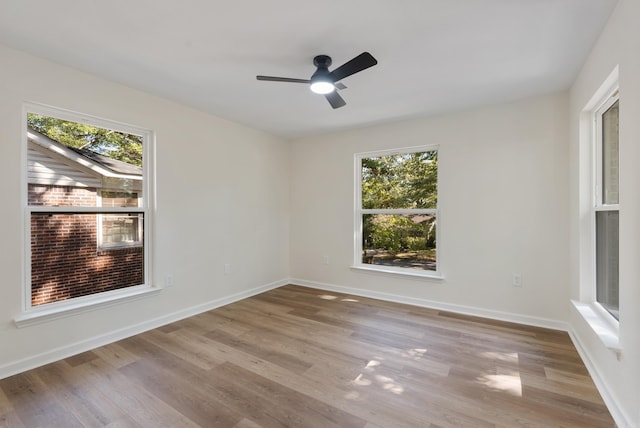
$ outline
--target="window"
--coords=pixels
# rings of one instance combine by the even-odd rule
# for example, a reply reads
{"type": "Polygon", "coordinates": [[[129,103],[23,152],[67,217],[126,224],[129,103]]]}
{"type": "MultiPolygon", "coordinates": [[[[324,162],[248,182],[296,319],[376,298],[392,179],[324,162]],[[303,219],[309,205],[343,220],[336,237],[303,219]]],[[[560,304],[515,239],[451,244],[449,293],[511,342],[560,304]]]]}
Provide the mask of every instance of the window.
{"type": "MultiPolygon", "coordinates": [[[[103,214],[98,216],[98,247],[103,249],[142,246],[143,216],[136,214],[103,214]]],[[[100,206],[105,207],[140,207],[141,200],[135,192],[131,193],[108,191],[102,191],[100,198],[100,206]]]]}
{"type": "Polygon", "coordinates": [[[37,105],[26,105],[25,112],[27,152],[26,192],[27,240],[27,269],[25,293],[25,308],[27,312],[47,308],[64,308],[72,302],[74,306],[81,302],[89,304],[140,293],[149,288],[149,240],[151,181],[151,133],[146,130],[65,111],[37,105]]]}
{"type": "Polygon", "coordinates": [[[619,304],[619,201],[619,164],[619,70],[617,65],[588,101],[580,114],[579,131],[578,160],[577,212],[579,269],[577,278],[579,282],[579,300],[571,300],[573,308],[604,346],[616,354],[619,360],[622,350],[620,341],[619,304]]]}
{"type": "Polygon", "coordinates": [[[438,152],[436,147],[419,147],[410,149],[360,154],[356,154],[357,179],[355,267],[377,270],[426,276],[437,276],[439,272],[436,249],[438,212],[437,205],[438,175],[438,152]]]}
{"type": "Polygon", "coordinates": [[[609,313],[615,318],[619,319],[619,280],[618,275],[619,253],[619,134],[619,102],[617,89],[594,113],[596,163],[595,168],[595,202],[594,207],[595,237],[595,274],[596,301],[609,313]]]}

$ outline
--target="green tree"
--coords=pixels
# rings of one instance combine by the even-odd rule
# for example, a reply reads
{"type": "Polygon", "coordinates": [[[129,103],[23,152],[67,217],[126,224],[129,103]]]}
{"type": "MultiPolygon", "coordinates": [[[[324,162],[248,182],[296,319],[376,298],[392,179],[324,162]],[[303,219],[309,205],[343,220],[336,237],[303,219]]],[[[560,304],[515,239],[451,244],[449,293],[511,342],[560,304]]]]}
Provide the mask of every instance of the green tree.
{"type": "Polygon", "coordinates": [[[436,151],[429,151],[368,158],[362,159],[362,201],[364,209],[423,208],[435,208],[437,204],[437,172],[438,168],[436,151]]]}
{"type": "MultiPolygon", "coordinates": [[[[362,209],[425,209],[437,207],[437,175],[438,167],[437,150],[366,158],[362,160],[362,209]]],[[[363,216],[363,246],[370,249],[375,248],[395,253],[405,249],[416,251],[426,251],[435,249],[435,217],[428,215],[410,215],[368,214],[363,216]]]]}
{"type": "Polygon", "coordinates": [[[142,167],[142,137],[140,136],[88,125],[30,113],[27,116],[27,126],[45,135],[54,140],[71,147],[89,150],[104,156],[142,167]]]}

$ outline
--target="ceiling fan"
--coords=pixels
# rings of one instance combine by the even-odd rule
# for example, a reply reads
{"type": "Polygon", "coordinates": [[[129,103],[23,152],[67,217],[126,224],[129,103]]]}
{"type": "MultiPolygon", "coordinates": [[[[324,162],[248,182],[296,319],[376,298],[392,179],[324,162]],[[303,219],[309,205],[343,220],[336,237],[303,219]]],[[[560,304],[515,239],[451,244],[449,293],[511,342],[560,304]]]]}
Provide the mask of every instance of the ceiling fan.
{"type": "Polygon", "coordinates": [[[258,75],[256,80],[267,81],[301,83],[309,84],[311,89],[314,93],[323,94],[334,109],[345,106],[346,102],[336,91],[347,87],[338,81],[371,67],[377,64],[377,60],[368,52],[364,52],[330,72],[328,69],[332,62],[331,56],[323,55],[314,56],[313,63],[317,68],[310,79],[301,79],[258,75]]]}

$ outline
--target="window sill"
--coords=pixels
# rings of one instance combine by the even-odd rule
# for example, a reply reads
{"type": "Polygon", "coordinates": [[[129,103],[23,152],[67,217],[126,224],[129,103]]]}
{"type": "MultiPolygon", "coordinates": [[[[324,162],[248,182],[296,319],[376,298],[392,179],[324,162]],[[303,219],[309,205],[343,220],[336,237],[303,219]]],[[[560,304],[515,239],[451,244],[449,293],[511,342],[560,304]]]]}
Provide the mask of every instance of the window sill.
{"type": "Polygon", "coordinates": [[[430,271],[409,271],[409,269],[396,269],[389,267],[370,267],[371,265],[354,265],[349,268],[355,271],[362,271],[366,273],[379,273],[394,276],[402,277],[427,279],[444,280],[444,276],[436,272],[430,271]]]}
{"type": "Polygon", "coordinates": [[[573,306],[586,322],[592,330],[604,345],[608,349],[615,353],[619,358],[621,354],[622,350],[619,343],[619,331],[617,326],[611,321],[592,304],[572,300],[571,302],[573,306]]]}
{"type": "Polygon", "coordinates": [[[106,245],[98,245],[98,251],[115,251],[119,250],[136,249],[140,249],[144,248],[142,243],[137,243],[135,244],[128,244],[106,245]]]}
{"type": "Polygon", "coordinates": [[[141,298],[158,294],[162,289],[145,285],[124,290],[118,290],[114,292],[108,292],[98,296],[87,296],[87,298],[79,298],[57,304],[44,305],[34,308],[20,315],[14,319],[15,325],[19,328],[43,323],[110,306],[127,302],[141,298]]]}

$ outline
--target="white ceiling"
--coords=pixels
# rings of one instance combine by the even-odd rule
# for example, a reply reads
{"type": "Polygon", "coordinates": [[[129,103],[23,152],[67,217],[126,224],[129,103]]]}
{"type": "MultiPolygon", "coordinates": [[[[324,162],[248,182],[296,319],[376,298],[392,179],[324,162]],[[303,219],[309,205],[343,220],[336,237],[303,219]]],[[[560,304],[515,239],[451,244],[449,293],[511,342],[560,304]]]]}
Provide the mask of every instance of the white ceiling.
{"type": "Polygon", "coordinates": [[[155,94],[243,124],[289,138],[318,134],[402,119],[436,114],[558,91],[570,86],[617,0],[328,0],[311,2],[303,0],[170,0],[0,0],[0,43],[155,94]],[[304,84],[256,81],[257,74],[308,79],[315,69],[311,61],[316,54],[331,55],[335,68],[365,50],[378,59],[379,65],[342,80],[348,88],[340,92],[348,105],[333,111],[323,96],[312,94],[304,84]]]}

